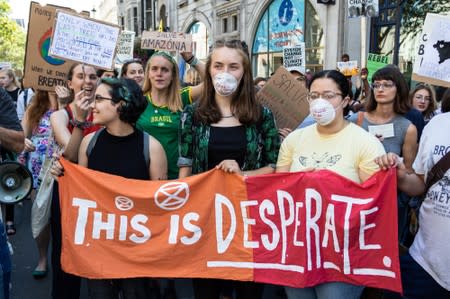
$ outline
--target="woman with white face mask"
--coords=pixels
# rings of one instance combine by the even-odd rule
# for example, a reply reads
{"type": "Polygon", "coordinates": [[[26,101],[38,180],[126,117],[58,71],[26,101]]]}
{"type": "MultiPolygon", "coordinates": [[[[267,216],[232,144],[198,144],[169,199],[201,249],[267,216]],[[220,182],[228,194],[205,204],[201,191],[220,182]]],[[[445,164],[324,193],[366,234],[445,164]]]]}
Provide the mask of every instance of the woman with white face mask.
{"type": "MultiPolygon", "coordinates": [[[[180,169],[180,178],[186,177],[192,174],[198,174],[214,168],[230,173],[236,173],[242,175],[252,175],[273,173],[279,148],[279,137],[273,116],[270,110],[262,106],[256,101],[249,57],[243,42],[236,40],[232,41],[217,41],[209,55],[206,65],[203,93],[196,103],[185,108],[181,116],[180,129],[180,157],[177,162],[180,169]]],[[[194,290],[195,298],[215,299],[220,297],[222,288],[229,290],[235,288],[237,298],[261,298],[263,285],[250,282],[235,282],[213,279],[194,279],[194,290]]]]}
{"type": "MultiPolygon", "coordinates": [[[[349,104],[349,86],[343,74],[333,69],[316,73],[310,82],[308,98],[311,115],[316,119],[316,124],[295,131],[288,135],[281,145],[276,171],[281,172],[311,171],[323,169],[327,169],[358,183],[364,182],[374,173],[380,169],[374,161],[376,157],[385,152],[383,146],[378,139],[360,127],[344,119],[343,109],[349,104]]],[[[296,298],[312,298],[323,299],[330,298],[355,299],[360,297],[363,287],[340,282],[330,282],[307,288],[297,288],[285,287],[289,299],[296,298]]],[[[355,242],[359,240],[350,240],[350,245],[355,242]]]]}

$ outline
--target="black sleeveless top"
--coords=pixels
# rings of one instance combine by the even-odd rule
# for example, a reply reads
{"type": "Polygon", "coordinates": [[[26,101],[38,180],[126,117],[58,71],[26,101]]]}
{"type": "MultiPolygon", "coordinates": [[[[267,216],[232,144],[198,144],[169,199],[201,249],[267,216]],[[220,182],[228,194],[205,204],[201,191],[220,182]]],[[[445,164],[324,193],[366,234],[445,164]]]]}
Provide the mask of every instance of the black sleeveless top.
{"type": "Polygon", "coordinates": [[[114,136],[108,133],[106,129],[100,133],[96,142],[88,158],[88,168],[99,171],[132,179],[149,180],[150,178],[148,169],[143,152],[144,145],[143,140],[143,132],[137,129],[130,135],[122,137],[114,136]]]}

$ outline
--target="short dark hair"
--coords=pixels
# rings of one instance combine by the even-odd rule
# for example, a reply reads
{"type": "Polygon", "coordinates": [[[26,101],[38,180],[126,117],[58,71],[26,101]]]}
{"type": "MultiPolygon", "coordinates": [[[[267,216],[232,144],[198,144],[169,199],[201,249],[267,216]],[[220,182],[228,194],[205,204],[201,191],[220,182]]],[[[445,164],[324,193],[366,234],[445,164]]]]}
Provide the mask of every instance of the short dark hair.
{"type": "MultiPolygon", "coordinates": [[[[378,70],[373,74],[372,78],[372,82],[379,80],[388,80],[392,81],[395,85],[397,89],[396,96],[394,102],[394,112],[400,114],[405,114],[411,109],[411,105],[409,99],[409,88],[407,83],[403,75],[400,71],[398,67],[389,65],[378,70]]],[[[366,104],[366,111],[369,112],[376,110],[377,104],[374,94],[373,89],[371,89],[370,95],[366,104]]]]}
{"type": "Polygon", "coordinates": [[[137,63],[141,65],[144,70],[144,65],[142,61],[140,59],[134,58],[135,59],[131,59],[124,62],[121,69],[120,76],[121,77],[125,76],[125,75],[127,72],[128,66],[133,63],[137,63]]]}
{"type": "Polygon", "coordinates": [[[313,76],[308,85],[309,90],[313,82],[317,79],[323,78],[327,78],[333,80],[338,86],[343,98],[349,96],[350,90],[349,84],[347,79],[342,73],[335,70],[323,70],[313,75],[313,76]]]}
{"type": "Polygon", "coordinates": [[[110,70],[98,69],[96,73],[98,78],[99,78],[106,72],[113,72],[115,78],[117,78],[118,74],[118,71],[116,69],[110,70]]]}
{"type": "Polygon", "coordinates": [[[118,79],[116,78],[102,78],[101,83],[109,86],[109,93],[112,98],[112,103],[118,103],[124,100],[125,104],[119,107],[118,110],[120,120],[134,125],[137,121],[142,113],[147,107],[147,102],[143,95],[140,87],[134,80],[125,78],[118,79]]]}

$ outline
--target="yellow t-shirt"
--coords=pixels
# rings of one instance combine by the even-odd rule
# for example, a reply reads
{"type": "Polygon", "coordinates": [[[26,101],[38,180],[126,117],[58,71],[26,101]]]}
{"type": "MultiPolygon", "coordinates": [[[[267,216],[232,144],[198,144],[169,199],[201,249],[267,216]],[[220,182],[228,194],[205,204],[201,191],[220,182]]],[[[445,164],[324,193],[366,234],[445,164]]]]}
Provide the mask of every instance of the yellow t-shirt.
{"type": "Polygon", "coordinates": [[[277,167],[290,165],[290,172],[300,171],[306,168],[327,169],[335,172],[355,182],[360,183],[358,172],[359,169],[370,175],[379,170],[378,166],[374,161],[375,158],[385,153],[384,147],[378,139],[363,129],[353,123],[349,123],[344,129],[337,133],[332,135],[323,135],[319,134],[316,128],[316,124],[294,131],[286,137],[281,146],[278,158],[277,167]]]}

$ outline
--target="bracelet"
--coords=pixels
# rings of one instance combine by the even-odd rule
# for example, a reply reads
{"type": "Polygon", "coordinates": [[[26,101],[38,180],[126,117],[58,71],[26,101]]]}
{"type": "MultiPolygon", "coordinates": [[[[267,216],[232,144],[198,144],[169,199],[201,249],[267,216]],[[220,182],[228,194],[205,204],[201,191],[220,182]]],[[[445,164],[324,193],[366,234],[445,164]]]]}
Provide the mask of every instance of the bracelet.
{"type": "Polygon", "coordinates": [[[82,122],[75,119],[73,119],[70,121],[71,125],[75,128],[78,128],[82,130],[88,129],[88,128],[92,127],[92,123],[88,121],[86,121],[82,122]]]}
{"type": "Polygon", "coordinates": [[[184,61],[188,64],[191,64],[195,57],[195,55],[193,55],[188,59],[184,61]]]}

